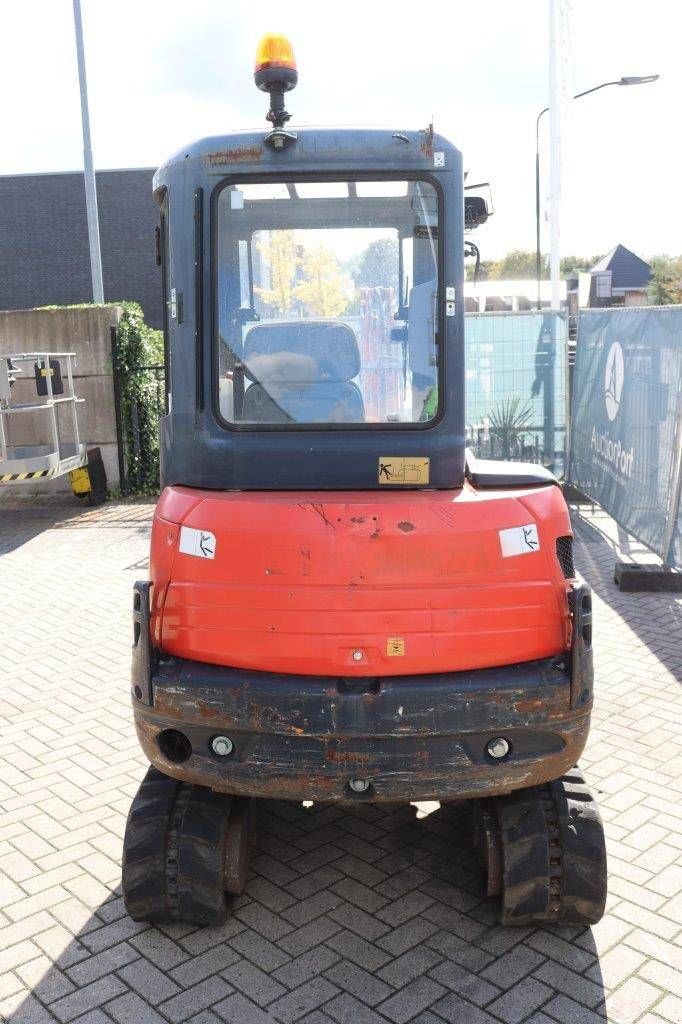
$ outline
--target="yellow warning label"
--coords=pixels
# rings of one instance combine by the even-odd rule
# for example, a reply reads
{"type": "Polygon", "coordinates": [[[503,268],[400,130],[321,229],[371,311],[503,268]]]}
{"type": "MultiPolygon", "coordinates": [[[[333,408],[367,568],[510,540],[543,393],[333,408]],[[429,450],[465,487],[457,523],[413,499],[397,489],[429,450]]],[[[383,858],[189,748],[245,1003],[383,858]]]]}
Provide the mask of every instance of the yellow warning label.
{"type": "Polygon", "coordinates": [[[424,485],[429,483],[429,475],[430,461],[428,457],[410,456],[394,456],[392,457],[380,457],[378,467],[378,483],[386,485],[424,485]]]}
{"type": "Polygon", "coordinates": [[[91,484],[87,468],[84,467],[69,471],[69,475],[73,493],[76,494],[85,494],[91,492],[91,484]]]}
{"type": "Polygon", "coordinates": [[[387,656],[403,656],[405,653],[405,642],[404,638],[387,638],[386,651],[387,656]]]}

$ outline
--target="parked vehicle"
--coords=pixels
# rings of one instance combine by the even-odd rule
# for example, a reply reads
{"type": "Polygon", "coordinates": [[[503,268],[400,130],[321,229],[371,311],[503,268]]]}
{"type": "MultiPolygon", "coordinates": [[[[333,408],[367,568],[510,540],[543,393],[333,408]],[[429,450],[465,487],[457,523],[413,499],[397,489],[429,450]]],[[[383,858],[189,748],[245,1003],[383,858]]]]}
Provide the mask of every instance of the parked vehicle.
{"type": "Polygon", "coordinates": [[[606,890],[605,842],[598,811],[576,765],[588,735],[592,698],[591,601],[589,588],[575,578],[569,513],[555,477],[539,465],[475,460],[464,444],[463,235],[489,216],[485,200],[465,193],[460,151],[432,130],[289,129],[284,97],[298,79],[289,43],[267,36],[259,50],[255,83],[270,94],[269,131],[214,136],[183,149],[157,172],[154,188],[161,211],[167,320],[168,410],[161,423],[162,493],[154,518],[149,580],[135,585],[132,687],[136,728],[151,767],[132,805],[125,836],[123,878],[125,903],[134,920],[220,923],[228,912],[228,896],[244,888],[254,807],[263,798],[318,802],[472,801],[487,893],[498,898],[502,923],[591,924],[603,914],[606,890]]]}

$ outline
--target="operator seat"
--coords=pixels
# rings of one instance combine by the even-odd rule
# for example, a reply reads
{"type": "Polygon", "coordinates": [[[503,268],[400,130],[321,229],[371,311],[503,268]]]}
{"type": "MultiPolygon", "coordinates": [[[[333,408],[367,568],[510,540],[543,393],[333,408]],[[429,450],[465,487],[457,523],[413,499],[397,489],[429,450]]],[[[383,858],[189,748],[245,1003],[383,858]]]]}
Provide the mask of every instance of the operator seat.
{"type": "Polygon", "coordinates": [[[365,415],[362,394],[353,379],[360,373],[360,355],[356,335],[347,324],[336,321],[297,320],[264,322],[252,326],[245,337],[244,350],[245,377],[248,383],[244,395],[242,423],[342,423],[363,422],[365,415]]]}

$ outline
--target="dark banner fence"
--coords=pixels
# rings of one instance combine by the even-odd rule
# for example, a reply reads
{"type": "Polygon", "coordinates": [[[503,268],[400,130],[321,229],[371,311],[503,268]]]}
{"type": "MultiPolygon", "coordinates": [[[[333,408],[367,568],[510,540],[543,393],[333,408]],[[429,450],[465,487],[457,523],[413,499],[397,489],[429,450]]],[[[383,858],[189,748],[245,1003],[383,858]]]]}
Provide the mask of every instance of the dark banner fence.
{"type": "Polygon", "coordinates": [[[667,565],[682,567],[680,496],[682,460],[682,306],[580,311],[573,383],[568,481],[600,504],[625,529],[660,556],[667,565]]]}
{"type": "Polygon", "coordinates": [[[467,314],[465,319],[466,413],[467,444],[478,457],[543,463],[561,477],[564,473],[567,399],[567,322],[564,314],[547,312],[467,314]]]}

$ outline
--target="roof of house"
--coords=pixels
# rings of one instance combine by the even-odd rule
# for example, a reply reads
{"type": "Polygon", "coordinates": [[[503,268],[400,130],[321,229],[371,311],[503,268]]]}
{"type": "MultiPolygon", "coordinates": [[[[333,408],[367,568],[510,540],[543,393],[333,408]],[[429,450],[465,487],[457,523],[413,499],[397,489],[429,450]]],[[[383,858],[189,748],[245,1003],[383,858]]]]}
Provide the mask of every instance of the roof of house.
{"type": "Polygon", "coordinates": [[[651,279],[652,273],[650,265],[631,251],[621,244],[617,244],[614,248],[597,262],[591,269],[591,274],[610,271],[612,275],[612,289],[645,289],[651,279]]]}

